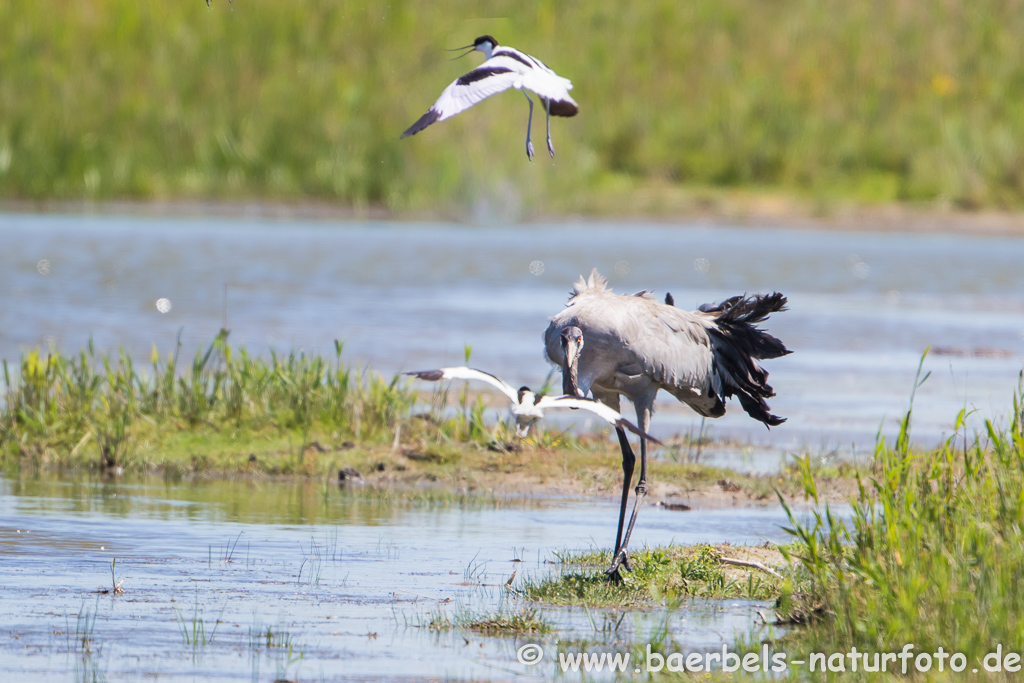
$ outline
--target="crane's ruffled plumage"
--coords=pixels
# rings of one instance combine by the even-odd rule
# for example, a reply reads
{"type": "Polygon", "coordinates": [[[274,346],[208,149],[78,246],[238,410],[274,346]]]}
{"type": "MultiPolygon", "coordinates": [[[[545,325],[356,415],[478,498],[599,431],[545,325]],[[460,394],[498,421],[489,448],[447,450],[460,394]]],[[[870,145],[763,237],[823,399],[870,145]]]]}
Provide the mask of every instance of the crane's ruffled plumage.
{"type": "Polygon", "coordinates": [[[785,310],[786,298],[781,294],[737,296],[703,310],[687,311],[657,302],[648,290],[632,295],[614,294],[606,281],[595,269],[588,278],[581,277],[574,285],[565,309],[554,317],[544,335],[547,359],[560,366],[563,359],[558,336],[563,327],[574,326],[581,328],[585,342],[580,361],[580,385],[598,394],[621,393],[629,395],[628,388],[646,382],[671,394],[703,416],[718,417],[725,413],[725,399],[736,395],[747,414],[773,427],[784,420],[770,413],[765,399],[775,395],[758,360],[776,358],[789,353],[780,340],[755,327],[772,313],[785,310]]]}
{"type": "MultiPolygon", "coordinates": [[[[716,418],[725,413],[725,400],[734,394],[749,415],[771,427],[785,420],[770,413],[765,399],[774,394],[757,360],[790,353],[779,340],[755,327],[773,312],[783,310],[787,299],[777,292],[766,296],[734,297],[694,312],[675,309],[669,296],[664,304],[657,302],[647,289],[628,296],[615,294],[596,270],[574,284],[565,309],[554,316],[544,335],[546,357],[563,370],[563,392],[583,396],[588,394],[617,411],[624,395],[635,405],[639,430],[647,432],[657,392],[664,389],[702,415],[716,418]]],[[[606,574],[615,580],[620,566],[629,567],[626,551],[641,502],[647,492],[647,439],[641,438],[640,472],[633,511],[623,537],[623,528],[635,457],[623,431],[618,432],[623,459],[623,485],[614,558],[606,574]]]]}

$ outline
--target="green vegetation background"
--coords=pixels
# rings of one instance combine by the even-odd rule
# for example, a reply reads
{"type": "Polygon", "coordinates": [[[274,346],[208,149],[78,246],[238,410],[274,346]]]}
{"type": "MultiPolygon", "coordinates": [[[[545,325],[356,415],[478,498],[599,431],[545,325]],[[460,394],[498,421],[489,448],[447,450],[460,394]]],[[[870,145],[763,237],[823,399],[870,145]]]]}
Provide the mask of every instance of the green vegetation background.
{"type": "Polygon", "coordinates": [[[968,208],[1024,206],[1024,12],[1021,3],[1002,0],[815,0],[670,0],[659,2],[369,2],[345,0],[202,0],[6,0],[0,4],[0,199],[224,199],[321,200],[342,205],[428,212],[489,203],[511,211],[644,211],[658,193],[684,188],[749,190],[795,196],[872,202],[923,201],[968,208]],[[523,138],[527,107],[520,94],[506,93],[406,141],[397,139],[451,80],[479,63],[480,54],[451,63],[443,49],[465,44],[483,32],[538,56],[574,82],[581,115],[552,122],[557,158],[552,164],[540,143],[537,164],[526,163],[523,138]]]}

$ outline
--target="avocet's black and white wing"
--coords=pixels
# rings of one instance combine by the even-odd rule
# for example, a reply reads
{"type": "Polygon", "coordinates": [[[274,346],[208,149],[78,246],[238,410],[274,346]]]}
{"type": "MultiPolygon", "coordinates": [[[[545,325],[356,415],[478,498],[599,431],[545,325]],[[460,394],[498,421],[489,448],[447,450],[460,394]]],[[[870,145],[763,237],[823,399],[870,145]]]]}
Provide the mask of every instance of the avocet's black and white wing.
{"type": "Polygon", "coordinates": [[[464,367],[451,367],[425,371],[407,372],[403,374],[414,376],[423,380],[434,381],[458,379],[463,380],[475,380],[485,382],[501,391],[515,404],[519,404],[519,396],[517,390],[499,378],[489,373],[463,366],[464,367]]]}
{"type": "Polygon", "coordinates": [[[432,107],[401,135],[402,139],[418,133],[433,123],[450,118],[491,96],[512,88],[522,76],[508,65],[495,64],[491,62],[505,62],[508,58],[493,58],[452,82],[442,93],[432,107]]]}
{"type": "Polygon", "coordinates": [[[660,444],[661,442],[643,431],[612,408],[595,400],[564,395],[555,397],[547,396],[540,398],[536,405],[537,409],[544,410],[551,408],[567,408],[588,410],[604,420],[613,426],[624,428],[641,437],[655,443],[660,444]]]}
{"type": "Polygon", "coordinates": [[[493,54],[495,59],[501,57],[509,59],[526,68],[522,87],[535,93],[540,97],[549,115],[564,117],[574,117],[579,111],[578,105],[569,93],[573,88],[572,82],[568,79],[560,76],[538,59],[511,47],[501,46],[494,49],[493,54]]]}

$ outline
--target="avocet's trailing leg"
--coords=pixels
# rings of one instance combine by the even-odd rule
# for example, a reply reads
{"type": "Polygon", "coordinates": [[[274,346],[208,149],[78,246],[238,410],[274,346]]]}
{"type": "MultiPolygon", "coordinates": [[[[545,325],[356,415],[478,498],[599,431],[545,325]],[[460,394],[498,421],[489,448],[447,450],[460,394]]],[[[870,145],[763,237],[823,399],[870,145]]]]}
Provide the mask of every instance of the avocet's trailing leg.
{"type": "Polygon", "coordinates": [[[526,138],[526,150],[528,159],[532,161],[535,153],[531,139],[532,121],[532,117],[534,106],[533,100],[524,89],[523,93],[529,103],[528,124],[526,138]]]}

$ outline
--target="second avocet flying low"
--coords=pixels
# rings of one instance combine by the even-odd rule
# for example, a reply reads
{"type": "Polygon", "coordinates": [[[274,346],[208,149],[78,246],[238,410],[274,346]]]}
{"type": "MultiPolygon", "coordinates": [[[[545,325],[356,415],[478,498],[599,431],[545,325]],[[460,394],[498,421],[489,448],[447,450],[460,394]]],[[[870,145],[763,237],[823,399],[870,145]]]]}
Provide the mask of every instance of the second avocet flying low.
{"type": "Polygon", "coordinates": [[[467,367],[450,367],[433,370],[404,373],[421,379],[431,381],[458,379],[483,381],[503,392],[512,402],[511,408],[517,423],[517,435],[524,437],[532,425],[544,416],[543,410],[550,408],[559,408],[582,409],[592,412],[616,428],[623,428],[656,443],[661,443],[640,430],[613,408],[592,399],[569,396],[546,396],[536,394],[524,386],[517,390],[499,378],[488,373],[467,367]]]}
{"type": "Polygon", "coordinates": [[[512,88],[523,91],[529,103],[529,113],[526,142],[527,155],[531,161],[534,153],[531,137],[533,102],[526,91],[531,91],[539,96],[547,115],[547,144],[550,156],[555,157],[550,130],[550,115],[572,117],[578,113],[578,106],[569,93],[573,86],[569,80],[558,75],[538,59],[510,47],[500,46],[491,35],[477,37],[472,45],[460,49],[483,52],[486,61],[478,67],[458,78],[447,87],[431,108],[401,135],[403,139],[419,132],[434,123],[454,116],[490,96],[512,88]]]}

